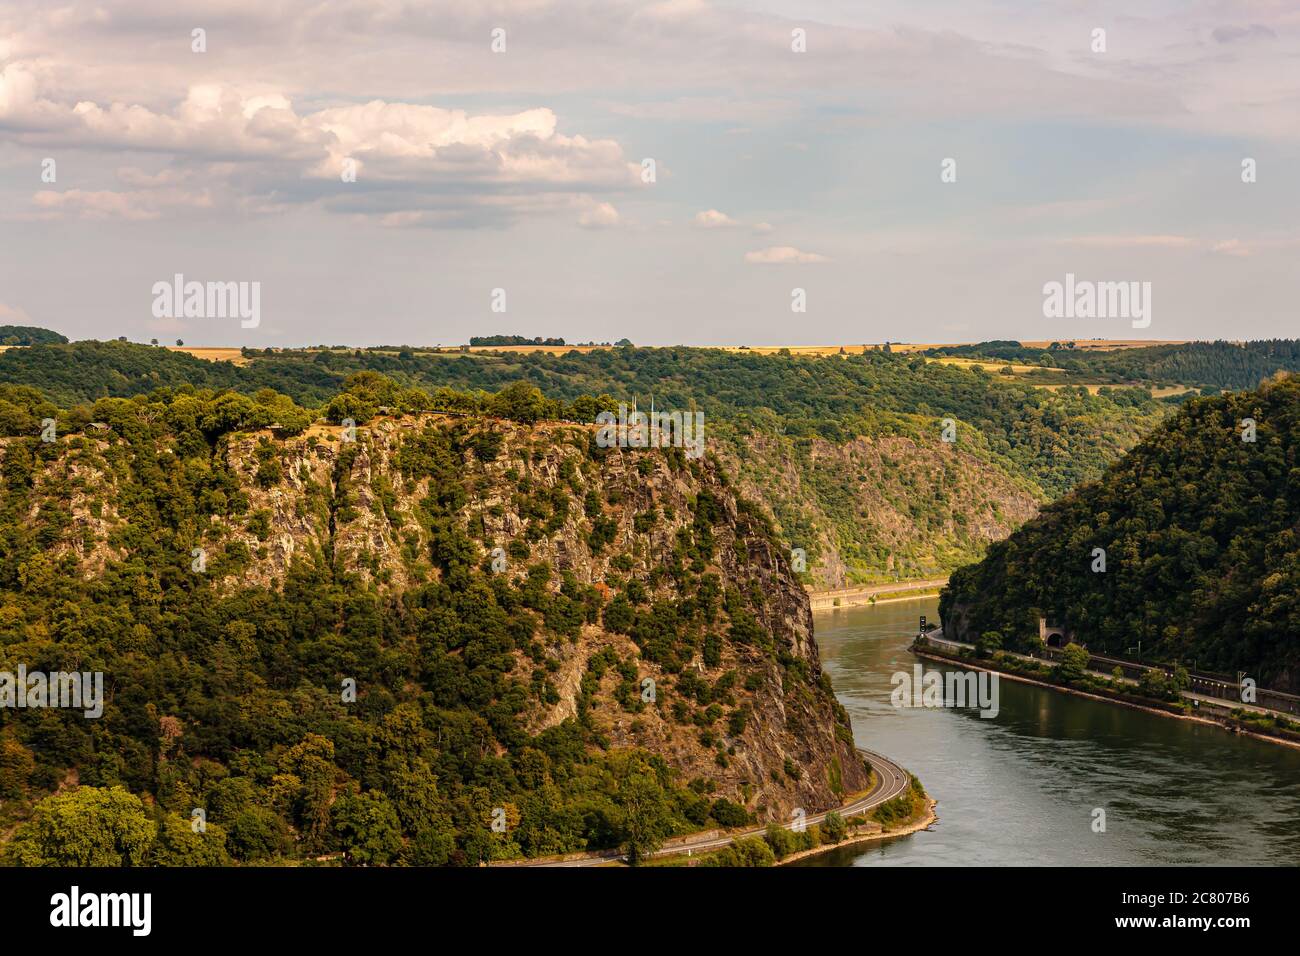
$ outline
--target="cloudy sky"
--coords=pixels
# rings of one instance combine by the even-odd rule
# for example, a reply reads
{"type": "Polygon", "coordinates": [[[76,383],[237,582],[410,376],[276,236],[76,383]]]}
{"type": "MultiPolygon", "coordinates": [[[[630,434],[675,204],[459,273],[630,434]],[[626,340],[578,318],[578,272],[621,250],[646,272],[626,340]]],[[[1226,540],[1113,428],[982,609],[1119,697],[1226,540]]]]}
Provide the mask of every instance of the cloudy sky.
{"type": "Polygon", "coordinates": [[[496,332],[646,344],[798,344],[1076,337],[1247,338],[1300,335],[1300,5],[1291,0],[924,0],[662,0],[134,0],[127,2],[0,1],[0,323],[45,325],[75,338],[183,339],[193,345],[450,344],[496,332]],[[179,273],[188,280],[261,282],[261,326],[242,330],[237,319],[154,317],[152,286],[179,273]],[[1138,333],[1125,318],[1044,318],[1043,285],[1065,278],[1152,283],[1151,325],[1138,333]],[[790,311],[794,288],[805,290],[807,313],[790,311]],[[506,313],[493,313],[493,289],[505,289],[506,313]],[[1245,159],[1254,160],[1257,182],[1242,182],[1245,159]],[[941,177],[945,159],[955,160],[956,182],[941,177]]]}

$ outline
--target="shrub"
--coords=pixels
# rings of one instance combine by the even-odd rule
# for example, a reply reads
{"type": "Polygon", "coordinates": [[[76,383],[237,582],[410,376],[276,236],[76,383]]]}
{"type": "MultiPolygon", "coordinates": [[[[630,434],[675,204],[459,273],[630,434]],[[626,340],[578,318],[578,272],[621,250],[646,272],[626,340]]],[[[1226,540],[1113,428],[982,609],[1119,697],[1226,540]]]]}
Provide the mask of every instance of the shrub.
{"type": "Polygon", "coordinates": [[[729,828],[743,826],[750,822],[751,816],[742,806],[724,798],[718,798],[711,806],[710,813],[714,820],[722,827],[729,828]]]}
{"type": "Polygon", "coordinates": [[[847,826],[841,814],[837,811],[831,811],[826,816],[821,825],[822,840],[827,843],[836,844],[842,841],[847,833],[847,826]]]}
{"type": "Polygon", "coordinates": [[[290,845],[288,830],[283,820],[274,812],[264,807],[252,806],[238,812],[227,827],[227,844],[231,853],[235,858],[246,861],[262,860],[272,858],[288,852],[290,845]]]}

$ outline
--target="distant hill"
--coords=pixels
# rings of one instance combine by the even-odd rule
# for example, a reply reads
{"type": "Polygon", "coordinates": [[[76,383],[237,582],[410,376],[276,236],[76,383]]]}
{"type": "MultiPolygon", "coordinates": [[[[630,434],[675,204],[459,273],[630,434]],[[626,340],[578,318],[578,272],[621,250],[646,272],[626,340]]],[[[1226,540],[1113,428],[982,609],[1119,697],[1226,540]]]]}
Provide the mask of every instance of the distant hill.
{"type": "Polygon", "coordinates": [[[1039,614],[1070,628],[1095,653],[1126,654],[1140,642],[1144,656],[1229,673],[1244,670],[1262,684],[1300,691],[1300,378],[1292,376],[1268,382],[1259,389],[1194,400],[1091,483],[1053,503],[1005,541],[992,546],[984,560],[954,573],[939,606],[947,632],[969,639],[996,630],[1014,647],[1028,647],[1037,636],[1039,614]],[[1105,551],[1105,572],[1092,570],[1098,547],[1105,551]],[[1247,421],[1255,422],[1255,441],[1242,441],[1247,421]]]}
{"type": "Polygon", "coordinates": [[[470,346],[516,346],[529,345],[552,346],[562,346],[566,344],[564,338],[547,338],[537,337],[531,338],[518,335],[492,335],[488,336],[471,337],[469,341],[470,346]]]}
{"type": "Polygon", "coordinates": [[[36,387],[57,404],[65,407],[107,397],[126,397],[147,392],[162,386],[237,387],[242,383],[236,367],[232,363],[206,361],[184,353],[160,348],[120,342],[83,341],[75,343],[34,343],[29,348],[11,349],[0,354],[0,382],[36,387]]]}
{"type": "Polygon", "coordinates": [[[956,357],[1038,365],[1070,374],[1061,381],[1085,381],[1096,383],[1180,384],[1207,390],[1254,388],[1278,371],[1300,371],[1300,339],[1277,339],[1246,342],[1215,341],[1211,342],[1161,343],[1149,346],[1103,350],[1076,349],[1067,339],[1044,348],[1013,341],[992,341],[963,345],[939,346],[923,352],[928,358],[956,357]]]}
{"type": "MultiPolygon", "coordinates": [[[[749,494],[766,504],[788,546],[807,552],[808,582],[822,587],[933,576],[969,562],[1035,512],[1038,504],[1099,473],[1171,410],[1140,389],[1050,391],[1000,379],[984,372],[900,354],[873,352],[818,357],[684,348],[627,348],[555,355],[538,352],[435,353],[406,350],[247,350],[234,362],[207,362],[177,351],[118,342],[82,342],[11,350],[0,355],[0,383],[33,387],[64,408],[105,398],[148,394],[159,388],[231,388],[249,396],[270,388],[307,407],[321,409],[354,374],[380,373],[408,388],[495,392],[521,380],[569,403],[583,395],[608,395],[617,401],[705,411],[709,446],[730,464],[749,494]],[[953,443],[940,438],[943,418],[954,420],[953,443]]],[[[2,420],[27,421],[33,413],[12,412],[2,420]]]]}
{"type": "Polygon", "coordinates": [[[28,346],[40,344],[59,343],[67,343],[68,339],[59,333],[44,328],[12,325],[0,325],[0,346],[28,346]]]}

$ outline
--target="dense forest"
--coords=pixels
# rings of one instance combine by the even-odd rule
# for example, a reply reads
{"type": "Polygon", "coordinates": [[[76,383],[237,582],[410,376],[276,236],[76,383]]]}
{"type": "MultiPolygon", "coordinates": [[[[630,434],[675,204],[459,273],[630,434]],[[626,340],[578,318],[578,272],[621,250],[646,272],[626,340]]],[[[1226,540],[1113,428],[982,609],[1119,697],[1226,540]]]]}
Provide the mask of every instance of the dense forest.
{"type": "Polygon", "coordinates": [[[248,395],[269,387],[305,406],[322,406],[351,374],[375,371],[409,388],[494,393],[520,380],[569,403],[584,395],[607,395],[620,402],[706,412],[711,443],[755,497],[765,502],[786,541],[808,552],[809,581],[832,587],[849,582],[928,576],[970,561],[1026,518],[1037,505],[1098,474],[1170,410],[1142,388],[1062,389],[1054,392],[914,356],[875,351],[826,357],[734,353],[709,349],[628,347],[585,353],[469,353],[411,350],[244,351],[243,364],[202,361],[181,352],[110,342],[12,350],[0,356],[0,381],[30,385],[58,404],[82,403],[108,396],[127,397],[167,385],[234,389],[248,395]],[[953,421],[952,444],[942,442],[945,417],[953,421]]]}
{"type": "Polygon", "coordinates": [[[1134,655],[1139,644],[1144,658],[1232,674],[1242,669],[1264,686],[1300,691],[1300,377],[1279,376],[1255,390],[1193,400],[1102,475],[1048,506],[1010,538],[991,547],[985,560],[954,573],[939,607],[947,629],[969,638],[996,631],[1021,650],[1037,641],[1039,615],[1066,626],[1095,653],[1134,655]]]}
{"type": "Polygon", "coordinates": [[[763,819],[788,820],[791,806],[830,808],[868,783],[844,716],[818,664],[806,602],[766,516],[737,493],[713,457],[692,462],[677,449],[600,448],[588,424],[607,398],[550,399],[522,382],[493,395],[419,391],[364,371],[317,409],[265,388],[248,395],[184,385],[60,410],[29,386],[0,385],[0,541],[0,670],[103,672],[106,686],[102,719],[65,709],[0,709],[0,859],[22,865],[189,865],[329,859],[351,863],[457,864],[610,847],[641,855],[672,834],[763,819]],[[56,419],[57,437],[41,440],[43,418],[56,419]]]}
{"type": "Polygon", "coordinates": [[[516,381],[527,381],[552,396],[571,400],[583,394],[608,394],[620,400],[657,401],[662,408],[701,408],[713,418],[743,427],[772,427],[791,437],[835,441],[908,427],[930,429],[935,420],[948,415],[977,429],[995,451],[1053,495],[1099,472],[1134,432],[1162,414],[1143,389],[1116,389],[1094,396],[1077,389],[1053,393],[1025,385],[1000,382],[984,372],[880,352],[824,358],[746,355],[715,350],[682,348],[601,350],[587,353],[456,354],[379,350],[246,352],[248,366],[201,360],[180,352],[114,342],[85,342],[67,346],[16,350],[0,355],[0,381],[37,387],[55,402],[69,404],[113,396],[126,397],[164,385],[230,388],[248,393],[270,386],[308,407],[328,401],[349,374],[373,370],[412,387],[496,391],[516,381]],[[904,424],[899,416],[914,416],[928,421],[904,424]]]}
{"type": "Polygon", "coordinates": [[[28,346],[42,344],[67,343],[68,339],[63,335],[44,328],[23,326],[5,325],[0,325],[0,346],[28,346]]]}
{"type": "Polygon", "coordinates": [[[1273,339],[1240,343],[1224,341],[1153,345],[1148,347],[1105,350],[1078,350],[1068,341],[1051,344],[1047,350],[1028,348],[1015,341],[996,341],[931,349],[923,354],[933,357],[956,357],[1029,364],[1069,373],[1065,380],[1094,383],[1192,386],[1209,395],[1220,390],[1252,389],[1278,371],[1300,371],[1300,339],[1273,339]]]}

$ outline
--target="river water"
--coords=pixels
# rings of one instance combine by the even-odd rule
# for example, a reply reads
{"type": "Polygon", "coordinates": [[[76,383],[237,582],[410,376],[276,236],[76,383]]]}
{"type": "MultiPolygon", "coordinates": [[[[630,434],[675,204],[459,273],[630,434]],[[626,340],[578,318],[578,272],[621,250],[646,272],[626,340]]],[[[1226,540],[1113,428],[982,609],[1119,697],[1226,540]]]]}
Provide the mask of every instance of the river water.
{"type": "Polygon", "coordinates": [[[822,866],[911,865],[1073,865],[1116,866],[1150,864],[1300,865],[1300,750],[1229,734],[1225,731],[1005,680],[1000,682],[1000,713],[983,719],[976,710],[896,708],[891,704],[891,675],[921,662],[907,650],[921,614],[937,621],[937,599],[918,599],[817,614],[814,626],[823,664],[851,717],[857,744],[886,755],[917,775],[938,803],[938,821],[931,829],[876,845],[847,847],[793,864],[822,866]],[[1094,809],[1105,810],[1105,832],[1094,832],[1094,809]]]}

